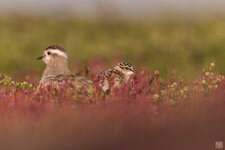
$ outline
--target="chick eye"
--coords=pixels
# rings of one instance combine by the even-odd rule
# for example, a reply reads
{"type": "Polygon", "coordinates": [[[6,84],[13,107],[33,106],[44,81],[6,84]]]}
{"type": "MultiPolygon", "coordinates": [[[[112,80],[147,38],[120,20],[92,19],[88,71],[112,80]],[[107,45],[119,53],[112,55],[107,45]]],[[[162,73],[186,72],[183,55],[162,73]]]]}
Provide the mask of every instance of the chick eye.
{"type": "Polygon", "coordinates": [[[47,52],[48,55],[51,55],[51,52],[47,52]]]}

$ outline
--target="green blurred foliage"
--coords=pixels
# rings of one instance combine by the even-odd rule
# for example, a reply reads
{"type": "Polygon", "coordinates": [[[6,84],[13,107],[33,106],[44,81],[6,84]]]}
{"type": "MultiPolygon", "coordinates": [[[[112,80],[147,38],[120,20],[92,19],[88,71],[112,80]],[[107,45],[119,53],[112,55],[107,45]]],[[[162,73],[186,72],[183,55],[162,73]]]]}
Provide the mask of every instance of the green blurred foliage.
{"type": "Polygon", "coordinates": [[[11,16],[0,16],[0,73],[13,74],[18,71],[31,68],[36,69],[44,69],[44,64],[35,60],[36,57],[42,54],[43,50],[50,45],[57,44],[62,45],[68,51],[70,64],[75,60],[80,60],[84,66],[89,59],[100,55],[106,62],[106,67],[114,58],[115,54],[122,54],[122,60],[132,62],[137,68],[146,67],[152,74],[156,68],[160,70],[160,77],[166,77],[171,73],[173,69],[177,69],[178,75],[182,76],[186,79],[191,79],[199,75],[202,68],[206,66],[209,62],[214,61],[221,72],[225,71],[225,17],[195,18],[184,18],[168,17],[157,19],[153,19],[149,18],[145,20],[128,21],[126,20],[109,21],[90,19],[84,19],[73,17],[62,18],[50,17],[31,17],[16,15],[11,16]]]}

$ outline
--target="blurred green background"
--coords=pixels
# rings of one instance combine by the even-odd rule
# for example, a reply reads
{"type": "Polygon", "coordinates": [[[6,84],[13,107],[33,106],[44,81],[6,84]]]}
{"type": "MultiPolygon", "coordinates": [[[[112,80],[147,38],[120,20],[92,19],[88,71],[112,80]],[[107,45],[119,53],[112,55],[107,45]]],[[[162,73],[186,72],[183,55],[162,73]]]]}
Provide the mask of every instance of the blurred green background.
{"type": "Polygon", "coordinates": [[[114,61],[116,55],[121,55],[121,60],[130,62],[138,69],[145,67],[153,74],[154,69],[159,69],[161,77],[165,78],[171,73],[173,69],[177,69],[177,74],[182,76],[186,79],[192,79],[200,75],[201,69],[207,66],[212,60],[216,63],[218,71],[223,73],[225,69],[225,17],[217,15],[206,17],[187,17],[167,16],[159,18],[149,18],[136,20],[114,19],[116,20],[83,18],[77,17],[68,17],[60,18],[48,16],[40,16],[10,15],[4,16],[3,14],[0,18],[0,73],[5,74],[12,75],[19,71],[26,69],[38,70],[42,70],[45,66],[43,62],[36,61],[35,58],[41,55],[44,49],[49,46],[54,44],[58,44],[64,47],[68,51],[70,67],[76,59],[81,61],[83,66],[87,65],[88,60],[95,57],[100,57],[104,59],[105,63],[105,68],[110,67],[110,62],[114,61]]]}

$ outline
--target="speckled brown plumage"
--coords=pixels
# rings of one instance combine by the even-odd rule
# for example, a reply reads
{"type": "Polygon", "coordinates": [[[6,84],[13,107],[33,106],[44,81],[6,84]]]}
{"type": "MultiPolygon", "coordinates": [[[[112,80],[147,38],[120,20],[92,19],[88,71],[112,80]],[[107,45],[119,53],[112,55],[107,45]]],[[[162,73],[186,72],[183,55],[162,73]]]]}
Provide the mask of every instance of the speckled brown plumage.
{"type": "Polygon", "coordinates": [[[129,80],[130,76],[135,73],[134,68],[133,70],[133,65],[129,63],[124,62],[120,62],[122,63],[119,63],[111,69],[109,69],[101,73],[100,74],[101,82],[100,80],[100,85],[102,89],[105,92],[107,92],[111,89],[109,81],[112,77],[114,82],[113,87],[119,87],[122,82],[125,81],[125,82],[129,80]]]}

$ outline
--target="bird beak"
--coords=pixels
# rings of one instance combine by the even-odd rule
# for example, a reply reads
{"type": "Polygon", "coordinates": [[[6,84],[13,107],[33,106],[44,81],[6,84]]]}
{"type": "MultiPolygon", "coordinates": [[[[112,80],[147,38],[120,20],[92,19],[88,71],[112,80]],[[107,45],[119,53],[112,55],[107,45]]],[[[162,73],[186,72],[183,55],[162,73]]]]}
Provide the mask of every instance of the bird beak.
{"type": "Polygon", "coordinates": [[[40,60],[44,57],[43,56],[39,56],[41,57],[36,58],[36,60],[40,60]]]}

